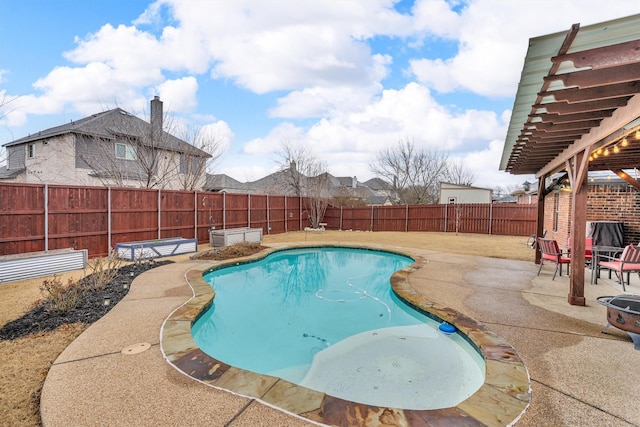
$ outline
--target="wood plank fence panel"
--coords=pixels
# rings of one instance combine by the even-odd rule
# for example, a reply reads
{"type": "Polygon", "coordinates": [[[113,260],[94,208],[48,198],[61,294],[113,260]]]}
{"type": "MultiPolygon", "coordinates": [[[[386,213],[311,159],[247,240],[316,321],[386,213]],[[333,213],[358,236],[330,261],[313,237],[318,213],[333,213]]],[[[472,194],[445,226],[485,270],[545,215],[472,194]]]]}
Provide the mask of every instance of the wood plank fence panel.
{"type": "Polygon", "coordinates": [[[264,236],[267,234],[269,225],[267,219],[267,203],[268,197],[265,195],[250,195],[249,201],[249,205],[250,209],[249,214],[250,214],[248,223],[251,228],[261,228],[264,236]]]}
{"type": "Polygon", "coordinates": [[[34,252],[45,250],[45,186],[36,184],[15,184],[13,185],[0,185],[0,255],[34,252]]]}
{"type": "Polygon", "coordinates": [[[248,227],[248,198],[246,194],[226,194],[225,209],[225,228],[227,229],[244,227],[248,227]]]}
{"type": "Polygon", "coordinates": [[[197,237],[199,242],[209,242],[209,232],[211,228],[222,229],[224,221],[224,212],[225,194],[221,193],[197,192],[198,203],[197,210],[198,222],[198,226],[197,237]]]}
{"type": "Polygon", "coordinates": [[[533,216],[537,214],[537,208],[526,205],[494,205],[492,219],[492,234],[503,235],[528,236],[536,232],[536,220],[533,216]]]}
{"type": "Polygon", "coordinates": [[[408,231],[435,232],[440,232],[445,231],[445,209],[446,205],[410,205],[407,210],[408,212],[408,231]]]}
{"type": "Polygon", "coordinates": [[[286,206],[286,196],[276,196],[268,195],[268,226],[266,232],[268,234],[277,234],[286,232],[287,211],[286,206]]]}
{"type": "Polygon", "coordinates": [[[160,209],[160,218],[161,238],[170,238],[174,237],[193,238],[194,234],[195,219],[194,212],[195,206],[194,193],[188,191],[162,190],[160,193],[161,200],[160,209]]]}
{"type": "Polygon", "coordinates": [[[108,189],[101,187],[75,187],[52,185],[48,187],[48,213],[49,219],[48,250],[71,248],[78,249],[86,249],[92,253],[106,254],[108,252],[103,249],[108,247],[108,189]]]}
{"type": "Polygon", "coordinates": [[[111,188],[111,233],[112,237],[111,242],[113,248],[117,243],[149,240],[154,240],[159,238],[158,227],[158,191],[150,189],[141,189],[111,188]]]}
{"type": "Polygon", "coordinates": [[[290,196],[286,196],[286,209],[287,213],[286,226],[286,232],[295,231],[299,231],[303,229],[301,217],[302,205],[303,203],[301,198],[290,196]]]}

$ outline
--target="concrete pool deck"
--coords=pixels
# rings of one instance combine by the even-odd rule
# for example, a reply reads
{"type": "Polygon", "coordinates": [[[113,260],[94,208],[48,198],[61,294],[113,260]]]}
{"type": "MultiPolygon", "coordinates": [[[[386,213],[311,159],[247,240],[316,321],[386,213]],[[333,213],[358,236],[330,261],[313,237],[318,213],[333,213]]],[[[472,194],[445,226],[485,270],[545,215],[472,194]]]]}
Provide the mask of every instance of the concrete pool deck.
{"type": "MultiPolygon", "coordinates": [[[[586,308],[567,305],[568,278],[564,275],[551,282],[550,268],[544,268],[540,276],[536,276],[537,266],[528,262],[446,254],[416,249],[406,249],[426,259],[425,267],[409,275],[408,280],[412,288],[432,301],[462,312],[494,331],[516,349],[526,366],[531,379],[531,404],[519,420],[517,426],[561,425],[600,426],[640,426],[640,413],[637,408],[640,391],[640,351],[636,351],[626,333],[610,327],[603,335],[607,309],[595,302],[598,295],[618,295],[622,290],[606,279],[595,285],[585,284],[586,308]]],[[[257,400],[210,387],[179,372],[165,360],[160,341],[165,319],[193,296],[186,279],[190,271],[202,270],[212,265],[212,261],[189,261],[183,259],[179,262],[154,269],[136,278],[127,297],[74,341],[55,361],[44,385],[41,402],[41,415],[44,426],[127,425],[301,426],[314,425],[311,421],[283,412],[257,400]]],[[[378,418],[352,425],[381,425],[378,418]]],[[[637,276],[629,291],[640,294],[637,276]]],[[[464,425],[483,425],[474,418],[468,418],[464,425]]],[[[402,425],[403,420],[385,419],[388,425],[402,425]]]]}

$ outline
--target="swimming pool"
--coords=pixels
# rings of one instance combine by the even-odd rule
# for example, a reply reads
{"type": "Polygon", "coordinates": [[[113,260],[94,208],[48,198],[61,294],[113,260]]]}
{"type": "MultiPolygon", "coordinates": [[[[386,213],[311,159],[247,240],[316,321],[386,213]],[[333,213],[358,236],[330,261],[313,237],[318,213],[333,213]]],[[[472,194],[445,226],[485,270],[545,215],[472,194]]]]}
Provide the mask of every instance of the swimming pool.
{"type": "Polygon", "coordinates": [[[211,306],[193,323],[192,332],[195,342],[205,353],[224,363],[253,372],[274,376],[344,399],[367,404],[415,409],[433,409],[451,407],[469,397],[484,383],[484,364],[482,356],[459,333],[447,336],[438,331],[438,322],[407,306],[391,289],[389,278],[395,272],[412,264],[414,259],[388,252],[349,248],[325,247],[279,251],[254,262],[229,266],[208,272],[203,278],[214,288],[215,297],[211,306]]]}

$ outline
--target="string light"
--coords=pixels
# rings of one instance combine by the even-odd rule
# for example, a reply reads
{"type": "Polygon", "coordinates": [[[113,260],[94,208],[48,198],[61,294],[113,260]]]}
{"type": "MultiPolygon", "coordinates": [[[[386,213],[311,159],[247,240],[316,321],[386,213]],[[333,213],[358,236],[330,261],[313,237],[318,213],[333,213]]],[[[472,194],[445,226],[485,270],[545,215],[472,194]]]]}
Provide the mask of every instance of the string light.
{"type": "MultiPolygon", "coordinates": [[[[588,158],[589,161],[593,161],[601,156],[605,156],[606,157],[610,155],[611,151],[615,154],[619,153],[622,147],[627,147],[629,144],[628,135],[626,135],[620,140],[610,149],[609,146],[604,147],[600,147],[594,150],[588,158]]],[[[640,129],[637,129],[634,133],[636,140],[640,140],[640,129]]]]}

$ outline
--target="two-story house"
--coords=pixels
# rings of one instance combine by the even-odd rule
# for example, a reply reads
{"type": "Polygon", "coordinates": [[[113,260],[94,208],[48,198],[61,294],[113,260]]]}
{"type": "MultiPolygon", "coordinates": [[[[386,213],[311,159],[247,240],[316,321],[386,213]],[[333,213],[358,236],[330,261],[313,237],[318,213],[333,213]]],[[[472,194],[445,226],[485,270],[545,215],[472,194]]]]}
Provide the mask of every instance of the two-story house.
{"type": "Polygon", "coordinates": [[[119,108],[106,111],[75,121],[30,135],[5,144],[7,158],[6,167],[0,167],[0,180],[7,182],[39,183],[72,185],[133,187],[196,190],[204,186],[206,179],[206,164],[210,154],[163,130],[163,104],[157,96],[151,101],[150,124],[143,120],[119,108]]]}

